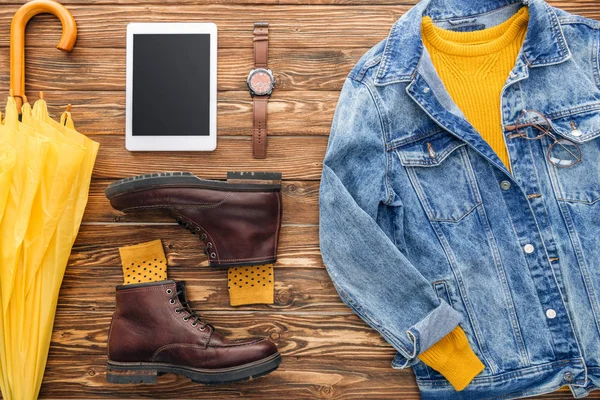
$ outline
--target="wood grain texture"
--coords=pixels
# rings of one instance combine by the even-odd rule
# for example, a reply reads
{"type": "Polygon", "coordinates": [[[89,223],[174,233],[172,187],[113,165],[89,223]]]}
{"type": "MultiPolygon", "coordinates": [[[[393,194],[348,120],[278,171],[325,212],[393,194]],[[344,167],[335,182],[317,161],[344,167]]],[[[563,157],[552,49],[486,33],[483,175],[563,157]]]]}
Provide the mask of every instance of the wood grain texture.
{"type": "MultiPolygon", "coordinates": [[[[190,385],[185,379],[167,375],[159,378],[159,385],[139,387],[128,385],[106,385],[105,380],[105,359],[101,356],[90,356],[87,365],[73,363],[71,357],[51,356],[49,360],[49,367],[41,394],[41,398],[54,398],[58,399],[71,398],[169,398],[238,399],[281,399],[306,400],[322,399],[337,400],[370,400],[381,399],[416,400],[420,398],[414,382],[414,376],[410,369],[399,371],[390,369],[390,359],[351,360],[334,357],[287,357],[277,371],[267,377],[248,382],[230,385],[226,387],[190,385]]],[[[555,392],[535,399],[554,400],[573,399],[569,392],[555,392]]],[[[598,392],[593,392],[587,399],[599,399],[598,392]]]]}
{"type": "MultiPolygon", "coordinates": [[[[168,5],[172,6],[185,5],[194,5],[201,6],[210,4],[231,5],[245,5],[250,6],[259,4],[260,5],[355,5],[404,5],[411,6],[416,4],[419,0],[402,0],[398,1],[390,0],[378,0],[375,2],[367,0],[66,0],[60,2],[64,5],[70,8],[75,5],[168,5]]],[[[0,5],[9,5],[18,6],[23,3],[15,0],[0,0],[0,5]]],[[[574,2],[590,2],[590,0],[577,0],[574,2]]]]}
{"type": "MultiPolygon", "coordinates": [[[[125,48],[127,24],[133,22],[215,22],[219,28],[219,48],[252,48],[252,27],[254,21],[260,21],[267,17],[270,22],[270,48],[285,48],[300,51],[313,48],[330,49],[333,42],[336,48],[353,48],[369,46],[386,37],[395,20],[410,8],[406,6],[339,6],[317,5],[309,7],[294,5],[226,5],[220,4],[168,6],[170,5],[122,5],[118,7],[107,5],[74,5],[69,8],[78,23],[77,48],[125,48]]],[[[57,27],[58,22],[53,16],[41,15],[27,28],[31,38],[28,45],[41,46],[51,49],[55,46],[57,27]]],[[[0,47],[8,46],[8,30],[10,19],[18,7],[8,5],[0,9],[0,47]]]]}
{"type": "MultiPolygon", "coordinates": [[[[260,4],[224,4],[184,5],[145,4],[136,5],[123,4],[118,7],[110,5],[73,5],[68,8],[77,20],[79,30],[77,47],[125,48],[126,25],[131,22],[198,22],[213,21],[219,26],[219,48],[230,48],[251,47],[252,23],[268,16],[271,26],[270,32],[271,48],[302,49],[322,48],[329,49],[334,42],[336,48],[370,47],[388,34],[391,26],[411,6],[386,4],[366,5],[312,5],[308,7],[302,5],[260,4]]],[[[57,23],[52,16],[41,15],[28,27],[30,45],[53,48],[57,39],[57,23]]],[[[600,12],[593,1],[572,3],[563,1],[550,3],[590,18],[600,19],[600,12]]],[[[6,4],[0,11],[0,46],[8,46],[10,19],[19,6],[6,4]]]]}
{"type": "MultiPolygon", "coordinates": [[[[269,136],[310,136],[328,135],[334,110],[340,91],[282,91],[275,93],[268,105],[269,136]]],[[[57,119],[65,109],[64,99],[71,103],[76,125],[79,130],[88,134],[106,134],[122,136],[125,123],[125,91],[68,91],[44,90],[44,96],[48,103],[50,114],[57,119]]],[[[252,128],[252,101],[247,91],[220,91],[218,97],[218,131],[220,136],[251,136],[252,128]]],[[[28,93],[34,101],[38,96],[38,92],[29,87],[28,93]]],[[[0,96],[0,104],[4,103],[6,99],[0,96]]]]}
{"type": "MultiPolygon", "coordinates": [[[[111,224],[85,224],[81,227],[78,239],[74,246],[69,262],[69,267],[96,268],[104,266],[120,266],[119,255],[117,249],[121,246],[128,246],[136,243],[162,238],[169,267],[204,267],[208,265],[206,257],[202,252],[202,242],[188,231],[175,224],[153,224],[113,223],[111,224]],[[107,243],[106,238],[112,239],[107,243]]],[[[319,249],[319,238],[318,225],[283,225],[281,231],[277,253],[278,259],[277,268],[321,268],[319,249]]]]}
{"type": "MultiPolygon", "coordinates": [[[[386,360],[390,363],[395,354],[393,348],[383,341],[380,336],[355,315],[323,315],[280,313],[275,310],[268,314],[252,312],[238,312],[234,318],[224,312],[202,312],[202,318],[216,327],[226,336],[237,339],[252,337],[267,337],[291,358],[308,357],[328,357],[351,360],[386,360]]],[[[112,311],[90,312],[92,318],[81,320],[79,313],[59,311],[52,338],[52,349],[49,356],[64,357],[81,355],[90,356],[105,356],[107,352],[106,346],[112,311]]]]}
{"type": "MultiPolygon", "coordinates": [[[[73,311],[83,308],[87,311],[110,310],[114,309],[114,287],[123,282],[118,247],[162,238],[163,245],[168,262],[169,278],[188,281],[188,294],[194,305],[201,310],[234,311],[228,304],[227,269],[208,269],[206,256],[202,252],[201,243],[184,229],[174,224],[136,225],[129,223],[112,224],[83,224],[78,239],[73,249],[59,299],[59,309],[73,311]]],[[[282,229],[275,272],[275,305],[244,306],[242,310],[257,310],[268,312],[276,309],[296,312],[351,313],[341,302],[324,268],[319,251],[318,227],[307,225],[284,225],[282,229]]]]}
{"type": "MultiPolygon", "coordinates": [[[[322,399],[359,400],[370,399],[389,399],[418,400],[419,397],[411,370],[395,371],[390,368],[390,359],[354,360],[350,362],[346,359],[331,357],[287,357],[277,371],[267,377],[248,382],[223,386],[202,386],[191,384],[184,379],[169,374],[158,379],[160,384],[151,386],[111,385],[105,383],[105,357],[89,355],[86,364],[73,363],[71,356],[67,357],[50,356],[48,370],[40,397],[61,399],[68,398],[157,398],[248,399],[291,399],[295,400],[322,399]]],[[[547,397],[547,399],[568,399],[564,396],[547,397]]]]}
{"type": "MultiPolygon", "coordinates": [[[[254,5],[258,4],[265,5],[372,5],[401,5],[412,6],[418,3],[418,0],[379,0],[375,1],[361,0],[65,0],[60,2],[70,8],[75,5],[154,5],[158,4],[163,5],[205,5],[209,4],[234,5],[254,5]]],[[[549,0],[548,3],[556,7],[575,11],[588,8],[593,8],[597,6],[597,0],[575,0],[571,1],[557,0],[549,0]]],[[[22,2],[11,0],[0,0],[0,5],[12,5],[17,6],[22,4],[22,2]]]]}
{"type": "MultiPolygon", "coordinates": [[[[318,224],[318,195],[320,175],[332,117],[344,79],[357,60],[371,47],[386,37],[394,21],[418,1],[414,0],[63,0],[76,17],[80,34],[74,51],[66,55],[53,49],[59,37],[59,25],[53,16],[36,16],[27,31],[26,71],[27,95],[34,101],[43,89],[52,114],[58,117],[67,103],[73,103],[73,114],[77,127],[101,144],[83,224],[72,252],[60,295],[48,364],[40,399],[146,398],[274,399],[420,399],[411,369],[400,371],[389,368],[395,351],[341,302],[323,265],[319,249],[318,224]],[[277,343],[285,358],[277,372],[256,381],[223,386],[203,387],[172,375],[164,375],[155,386],[107,385],[105,377],[107,331],[114,306],[114,289],[122,280],[118,246],[163,238],[171,278],[188,281],[188,297],[205,318],[231,337],[264,336],[277,343]],[[275,273],[275,304],[231,308],[228,303],[226,270],[209,269],[198,239],[173,223],[169,216],[159,213],[125,215],[112,209],[102,192],[111,181],[135,174],[174,170],[189,171],[205,179],[224,179],[229,170],[274,171],[283,172],[283,226],[275,273]],[[218,115],[219,141],[215,153],[129,153],[124,149],[125,99],[125,35],[127,23],[154,21],[213,21],[219,25],[218,115]],[[270,64],[275,73],[278,86],[269,104],[269,155],[266,161],[251,159],[251,101],[244,82],[252,63],[252,22],[266,19],[271,23],[270,64]]],[[[8,71],[8,35],[11,17],[22,1],[0,0],[0,70],[8,71]]],[[[600,0],[550,1],[550,5],[600,20],[600,0]]],[[[569,392],[557,392],[539,398],[556,400],[572,398],[569,392]]],[[[8,93],[9,72],[0,75],[0,93],[8,93]]],[[[600,399],[596,392],[588,398],[600,399]]]]}
{"type": "MultiPolygon", "coordinates": [[[[162,239],[169,267],[197,267],[202,268],[207,266],[206,257],[202,252],[202,242],[188,231],[175,224],[155,224],[113,223],[111,224],[85,224],[81,227],[78,239],[74,246],[69,262],[69,267],[94,268],[109,266],[120,266],[118,247],[156,239],[162,239]],[[110,237],[110,242],[105,241],[110,237]]],[[[318,226],[314,225],[282,225],[278,249],[278,261],[276,267],[294,269],[298,267],[309,268],[321,268],[319,249],[318,226]]],[[[171,268],[171,272],[177,272],[171,268]]]]}
{"type": "MultiPolygon", "coordinates": [[[[229,296],[227,290],[227,272],[223,270],[209,270],[205,268],[176,266],[169,267],[169,278],[187,281],[189,286],[188,293],[194,307],[202,311],[212,311],[235,315],[240,312],[255,311],[268,315],[273,312],[305,313],[314,314],[351,314],[351,312],[339,299],[324,268],[310,268],[310,265],[319,265],[319,260],[315,257],[296,258],[296,260],[307,261],[309,268],[297,263],[291,264],[290,259],[282,256],[281,260],[286,264],[278,263],[275,270],[274,305],[256,305],[233,308],[229,306],[229,296]],[[290,268],[281,268],[285,264],[290,268]]],[[[123,282],[120,265],[115,264],[106,267],[86,268],[69,267],[60,296],[58,307],[59,311],[86,312],[102,311],[107,312],[114,310],[115,286],[123,282]]]]}
{"type": "MultiPolygon", "coordinates": [[[[315,181],[283,181],[282,186],[283,208],[283,224],[317,225],[318,221],[318,199],[319,183],[315,181]]],[[[84,215],[84,223],[109,223],[113,222],[141,224],[146,223],[173,223],[173,219],[166,212],[149,212],[142,214],[127,214],[114,210],[104,195],[104,191],[111,180],[94,180],[91,185],[87,209],[84,215]]]]}
{"type": "MultiPolygon", "coordinates": [[[[125,81],[125,63],[126,55],[124,49],[95,49],[76,47],[72,53],[63,53],[40,48],[31,48],[26,51],[26,91],[36,100],[38,90],[103,91],[118,91],[114,98],[124,101],[125,81]],[[98,63],[99,51],[103,62],[98,63]]],[[[340,49],[300,51],[274,50],[270,52],[270,65],[274,72],[277,83],[277,91],[273,95],[275,100],[284,91],[339,91],[344,80],[352,67],[365,52],[366,49],[340,49]]],[[[247,92],[246,81],[247,74],[252,67],[252,48],[247,46],[239,49],[220,49],[218,59],[218,90],[247,92]]],[[[9,90],[9,76],[3,73],[0,77],[0,91],[9,90]]],[[[8,68],[8,58],[0,58],[0,69],[8,68]]],[[[240,99],[247,100],[249,96],[241,96],[240,99]]],[[[64,94],[60,94],[61,98],[68,98],[64,94]]],[[[297,100],[302,94],[295,94],[297,100]]]]}
{"type": "Polygon", "coordinates": [[[218,137],[217,150],[211,153],[198,154],[194,153],[143,152],[131,153],[124,149],[124,136],[90,135],[90,137],[100,143],[100,149],[93,176],[100,179],[118,178],[145,173],[161,171],[188,171],[207,179],[225,179],[227,171],[257,171],[282,172],[284,178],[292,180],[318,180],[320,176],[328,137],[304,137],[300,136],[282,137],[269,137],[268,142],[268,161],[253,159],[251,151],[251,137],[218,137]]]}

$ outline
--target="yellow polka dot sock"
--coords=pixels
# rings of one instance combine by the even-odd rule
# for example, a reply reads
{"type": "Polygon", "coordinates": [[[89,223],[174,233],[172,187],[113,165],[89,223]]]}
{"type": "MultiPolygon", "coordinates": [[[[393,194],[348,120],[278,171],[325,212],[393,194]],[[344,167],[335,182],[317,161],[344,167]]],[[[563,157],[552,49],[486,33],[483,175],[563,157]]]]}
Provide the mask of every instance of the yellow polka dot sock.
{"type": "Polygon", "coordinates": [[[273,304],[274,300],[274,271],[273,264],[266,264],[266,265],[234,267],[229,268],[228,273],[228,287],[230,298],[230,306],[236,306],[254,304],[273,304]]]}
{"type": "Polygon", "coordinates": [[[167,263],[161,240],[155,240],[153,241],[119,248],[125,285],[166,280],[167,278],[167,263]]]}

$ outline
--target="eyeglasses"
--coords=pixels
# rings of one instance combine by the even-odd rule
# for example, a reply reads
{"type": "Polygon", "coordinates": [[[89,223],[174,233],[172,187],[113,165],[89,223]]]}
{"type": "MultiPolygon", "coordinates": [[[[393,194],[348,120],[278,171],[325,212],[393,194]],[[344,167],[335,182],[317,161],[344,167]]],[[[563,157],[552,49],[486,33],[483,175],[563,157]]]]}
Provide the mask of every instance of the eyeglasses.
{"type": "Polygon", "coordinates": [[[507,137],[511,139],[519,137],[528,140],[540,140],[547,135],[553,142],[549,148],[546,156],[548,161],[557,168],[569,168],[579,163],[582,159],[582,155],[580,147],[576,143],[564,138],[558,138],[551,132],[549,120],[540,112],[532,110],[524,110],[517,119],[515,124],[505,128],[509,131],[517,131],[507,137]],[[529,126],[540,132],[537,136],[529,137],[526,130],[529,126]]]}

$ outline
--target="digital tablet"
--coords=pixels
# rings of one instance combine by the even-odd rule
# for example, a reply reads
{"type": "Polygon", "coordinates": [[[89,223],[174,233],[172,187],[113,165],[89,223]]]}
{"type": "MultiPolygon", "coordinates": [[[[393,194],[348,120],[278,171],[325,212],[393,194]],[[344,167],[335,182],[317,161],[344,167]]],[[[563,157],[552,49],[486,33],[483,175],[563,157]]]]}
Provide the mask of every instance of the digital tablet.
{"type": "Polygon", "coordinates": [[[130,23],[127,29],[126,100],[126,148],[130,151],[213,151],[216,147],[217,121],[217,26],[212,23],[130,23]]]}

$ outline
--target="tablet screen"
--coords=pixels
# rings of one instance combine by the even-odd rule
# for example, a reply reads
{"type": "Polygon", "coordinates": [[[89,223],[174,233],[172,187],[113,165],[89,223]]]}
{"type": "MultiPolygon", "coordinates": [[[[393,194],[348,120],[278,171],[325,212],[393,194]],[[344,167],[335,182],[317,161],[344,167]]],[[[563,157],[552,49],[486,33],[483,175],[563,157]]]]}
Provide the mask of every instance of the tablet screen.
{"type": "Polygon", "coordinates": [[[210,34],[133,34],[133,82],[132,105],[132,136],[208,136],[210,132],[210,34]]]}

